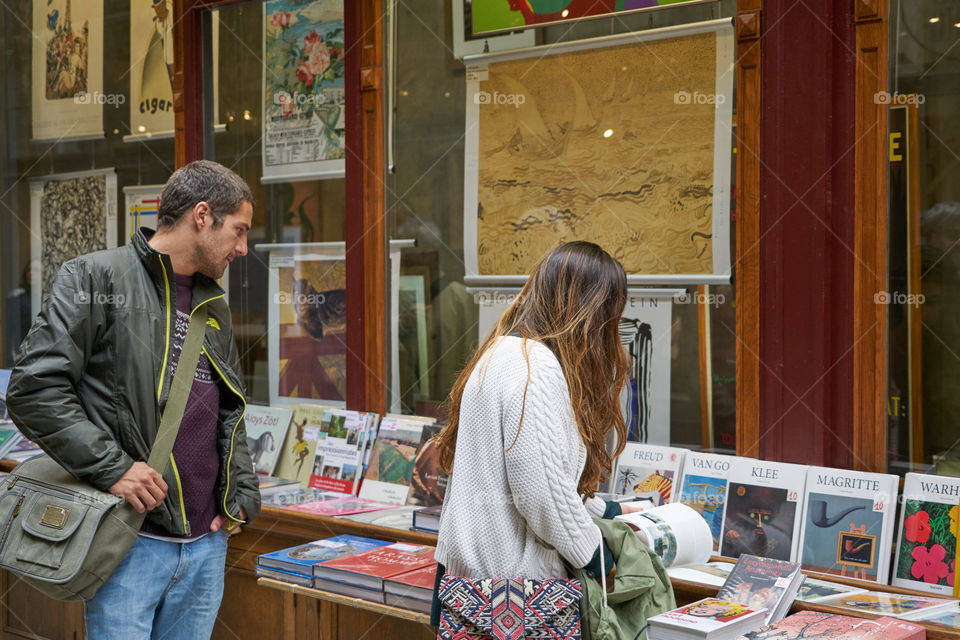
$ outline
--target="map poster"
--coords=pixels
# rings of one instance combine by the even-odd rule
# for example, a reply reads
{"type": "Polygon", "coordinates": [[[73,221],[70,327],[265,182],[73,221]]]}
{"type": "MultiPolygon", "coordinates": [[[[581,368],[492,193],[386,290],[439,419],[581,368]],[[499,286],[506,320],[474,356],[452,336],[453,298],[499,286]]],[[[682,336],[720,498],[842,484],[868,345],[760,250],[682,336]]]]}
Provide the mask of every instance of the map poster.
{"type": "Polygon", "coordinates": [[[727,19],[467,59],[464,204],[464,248],[467,286],[507,286],[520,284],[540,257],[560,243],[576,239],[597,242],[624,265],[631,284],[718,284],[730,281],[729,235],[734,43],[731,21],[727,19]]]}
{"type": "MultiPolygon", "coordinates": [[[[665,445],[670,444],[670,399],[672,328],[672,307],[675,290],[637,290],[629,290],[619,328],[621,341],[629,357],[628,382],[621,394],[621,405],[627,429],[627,441],[665,445]]],[[[478,307],[478,338],[480,345],[490,335],[502,315],[520,292],[519,288],[490,289],[471,289],[478,307]]]]}
{"type": "Polygon", "coordinates": [[[473,26],[472,33],[476,35],[544,26],[561,22],[606,16],[616,13],[624,13],[656,9],[679,4],[695,4],[705,2],[710,0],[465,0],[470,4],[473,26]]]}
{"type": "Polygon", "coordinates": [[[263,182],[343,177],[345,173],[345,113],[343,0],[270,0],[264,3],[263,72],[263,94],[264,108],[262,144],[263,182]]]}
{"type": "Polygon", "coordinates": [[[125,199],[125,220],[123,241],[124,245],[133,235],[136,229],[140,227],[145,227],[157,230],[157,220],[160,198],[164,185],[145,185],[143,186],[129,186],[123,188],[125,199]]]}
{"type": "Polygon", "coordinates": [[[104,135],[102,120],[103,110],[107,103],[115,104],[123,96],[108,96],[103,93],[103,5],[101,0],[33,0],[32,31],[32,137],[34,141],[53,141],[100,138],[104,135]]]}
{"type": "Polygon", "coordinates": [[[63,263],[87,253],[117,246],[117,177],[113,168],[94,171],[56,174],[30,180],[31,208],[31,262],[32,268],[31,281],[41,285],[32,287],[31,304],[34,315],[39,312],[42,299],[49,293],[53,281],[63,263]]]}

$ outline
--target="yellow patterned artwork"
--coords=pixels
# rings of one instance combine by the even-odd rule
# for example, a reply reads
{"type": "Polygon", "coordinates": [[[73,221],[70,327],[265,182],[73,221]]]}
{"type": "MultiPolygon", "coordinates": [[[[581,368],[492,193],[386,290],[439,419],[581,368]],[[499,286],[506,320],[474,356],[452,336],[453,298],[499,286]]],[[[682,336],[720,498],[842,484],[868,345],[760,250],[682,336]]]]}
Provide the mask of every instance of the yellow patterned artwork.
{"type": "Polygon", "coordinates": [[[493,277],[527,275],[541,256],[561,242],[577,239],[596,241],[622,262],[628,274],[652,277],[684,277],[691,281],[729,273],[729,207],[732,80],[732,31],[727,23],[668,37],[604,39],[555,52],[481,60],[468,68],[466,190],[466,231],[468,275],[493,277]],[[729,56],[729,69],[720,67],[729,56]]]}

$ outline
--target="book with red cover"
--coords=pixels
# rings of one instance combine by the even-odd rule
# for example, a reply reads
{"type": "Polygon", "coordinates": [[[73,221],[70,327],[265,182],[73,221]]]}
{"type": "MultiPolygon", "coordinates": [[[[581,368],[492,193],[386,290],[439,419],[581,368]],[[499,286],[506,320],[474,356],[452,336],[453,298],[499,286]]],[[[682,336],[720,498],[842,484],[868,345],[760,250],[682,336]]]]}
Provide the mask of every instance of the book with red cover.
{"type": "Polygon", "coordinates": [[[314,566],[314,576],[374,590],[382,590],[384,580],[417,569],[434,564],[435,547],[403,543],[397,543],[349,556],[320,563],[314,566]]]}
{"type": "Polygon", "coordinates": [[[332,516],[346,515],[392,508],[396,505],[381,503],[352,497],[346,497],[341,499],[286,505],[284,509],[319,515],[332,516]]]}
{"type": "Polygon", "coordinates": [[[436,579],[437,563],[435,562],[427,566],[400,574],[384,580],[384,593],[411,598],[431,600],[436,579]]]}
{"type": "Polygon", "coordinates": [[[869,619],[809,611],[803,611],[743,635],[739,640],[795,640],[803,638],[816,638],[820,640],[861,640],[872,639],[895,640],[925,640],[925,630],[922,626],[891,617],[869,619]]]}

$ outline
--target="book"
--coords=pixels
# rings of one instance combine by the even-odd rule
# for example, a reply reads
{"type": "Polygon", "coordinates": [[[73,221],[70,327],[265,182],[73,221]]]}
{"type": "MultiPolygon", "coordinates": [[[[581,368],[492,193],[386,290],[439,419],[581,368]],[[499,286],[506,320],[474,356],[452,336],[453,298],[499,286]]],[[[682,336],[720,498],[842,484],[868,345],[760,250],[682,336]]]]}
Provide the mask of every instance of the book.
{"type": "Polygon", "coordinates": [[[748,459],[737,459],[731,466],[723,520],[723,527],[720,544],[720,555],[733,558],[748,554],[782,560],[796,560],[799,554],[799,538],[802,515],[802,502],[807,466],[748,459]]]}
{"type": "Polygon", "coordinates": [[[751,609],[739,603],[727,601],[719,597],[704,599],[648,618],[647,640],[682,640],[698,638],[713,640],[722,640],[736,637],[761,624],[764,614],[762,610],[751,609]]]}
{"type": "Polygon", "coordinates": [[[261,498],[283,492],[289,492],[295,489],[299,489],[299,485],[296,481],[269,475],[262,475],[258,474],[259,487],[261,498]]]}
{"type": "Polygon", "coordinates": [[[904,482],[898,536],[892,581],[892,585],[943,595],[952,595],[957,550],[956,523],[960,517],[960,478],[913,473],[907,473],[904,482]]]}
{"type": "Polygon", "coordinates": [[[287,510],[326,516],[337,516],[389,509],[394,505],[366,500],[348,496],[336,499],[287,505],[282,508],[287,510]]]}
{"type": "Polygon", "coordinates": [[[384,579],[393,577],[402,573],[434,564],[435,547],[403,543],[396,543],[349,556],[323,562],[314,567],[314,577],[345,583],[353,586],[382,591],[384,579]]]}
{"type": "Polygon", "coordinates": [[[250,404],[247,408],[244,417],[247,446],[256,472],[261,474],[270,475],[274,473],[281,448],[285,442],[293,411],[287,408],[277,408],[250,404]]]}
{"type": "Polygon", "coordinates": [[[720,561],[712,561],[707,563],[668,567],[666,570],[671,579],[680,580],[719,587],[723,585],[735,565],[731,563],[720,561]]]}
{"type": "Polygon", "coordinates": [[[686,449],[628,442],[617,460],[613,483],[613,493],[620,495],[632,495],[650,499],[658,506],[672,501],[674,482],[681,470],[686,449]]]}
{"type": "Polygon", "coordinates": [[[398,418],[384,418],[381,422],[360,491],[360,497],[398,505],[406,505],[411,495],[411,483],[417,452],[422,443],[425,424],[398,418]]]}
{"type": "Polygon", "coordinates": [[[352,497],[340,493],[308,488],[304,489],[296,482],[292,485],[287,485],[262,495],[262,501],[266,505],[282,507],[289,505],[332,500],[338,500],[347,497],[352,497]]]}
{"type": "Polygon", "coordinates": [[[691,451],[686,454],[683,465],[678,501],[696,510],[704,519],[710,527],[714,542],[713,550],[718,552],[720,543],[729,472],[736,459],[730,456],[691,451]]]}
{"type": "Polygon", "coordinates": [[[955,629],[960,628],[960,612],[954,611],[943,613],[929,613],[911,618],[915,622],[920,622],[927,624],[942,626],[955,629]]]}
{"type": "Polygon", "coordinates": [[[899,478],[894,475],[809,466],[805,483],[804,510],[799,546],[802,568],[809,570],[886,584],[888,580],[899,478]]]}
{"type": "Polygon", "coordinates": [[[802,611],[771,624],[747,633],[737,640],[797,640],[815,638],[819,640],[863,640],[867,639],[888,640],[925,640],[925,630],[921,626],[890,617],[871,619],[810,611],[802,611]]]}
{"type": "Polygon", "coordinates": [[[958,611],[960,602],[937,597],[870,591],[861,593],[837,596],[821,600],[819,604],[905,619],[912,619],[916,617],[958,611]]]}
{"type": "Polygon", "coordinates": [[[418,509],[414,512],[412,526],[416,530],[433,533],[438,533],[442,509],[442,505],[435,506],[418,509]]]}
{"type": "Polygon", "coordinates": [[[300,404],[292,407],[292,412],[291,424],[282,448],[278,455],[278,459],[273,475],[297,481],[302,488],[307,488],[309,481],[324,413],[328,408],[320,405],[300,404]]]}
{"type": "Polygon", "coordinates": [[[258,565],[254,568],[256,577],[263,577],[290,583],[308,587],[313,587],[313,579],[311,575],[306,575],[258,565]]]}
{"type": "Polygon", "coordinates": [[[743,554],[718,592],[717,598],[741,603],[753,609],[762,609],[766,611],[763,624],[777,621],[786,615],[804,579],[798,563],[743,554]]]}
{"type": "Polygon", "coordinates": [[[411,477],[411,492],[406,504],[428,506],[442,505],[448,481],[448,475],[440,468],[440,456],[438,447],[433,438],[442,431],[443,425],[429,424],[424,424],[421,435],[420,443],[415,455],[411,477]]]}
{"type": "Polygon", "coordinates": [[[357,495],[361,477],[358,473],[363,461],[363,449],[367,430],[369,426],[363,415],[355,411],[339,410],[332,409],[323,412],[311,470],[308,482],[308,487],[341,492],[352,495],[357,495]]]}
{"type": "Polygon", "coordinates": [[[696,511],[682,504],[676,503],[658,506],[641,512],[626,513],[616,516],[615,520],[626,523],[643,543],[657,554],[665,567],[707,563],[710,559],[712,547],[712,537],[708,526],[696,511]]]}
{"type": "Polygon", "coordinates": [[[867,589],[818,579],[807,576],[802,585],[796,599],[801,601],[814,603],[827,599],[846,594],[850,595],[867,592],[867,589]]]}
{"type": "Polygon", "coordinates": [[[434,563],[417,569],[399,574],[384,580],[383,589],[385,595],[393,595],[411,599],[424,600],[428,602],[432,601],[438,564],[434,563]]]}
{"type": "Polygon", "coordinates": [[[330,538],[314,541],[306,544],[288,548],[260,555],[257,561],[258,566],[262,566],[303,575],[313,576],[313,566],[319,562],[338,558],[388,545],[390,542],[344,534],[330,538]]]}
{"type": "Polygon", "coordinates": [[[400,506],[390,505],[390,508],[374,511],[336,516],[343,519],[370,524],[376,526],[386,527],[404,530],[411,530],[413,523],[416,506],[400,506]]]}
{"type": "Polygon", "coordinates": [[[382,589],[375,589],[362,587],[328,579],[322,578],[314,578],[313,583],[313,588],[345,596],[353,597],[380,603],[384,603],[384,595],[382,589]]]}
{"type": "Polygon", "coordinates": [[[428,614],[431,613],[432,601],[426,600],[388,593],[384,593],[384,604],[399,608],[428,614]]]}

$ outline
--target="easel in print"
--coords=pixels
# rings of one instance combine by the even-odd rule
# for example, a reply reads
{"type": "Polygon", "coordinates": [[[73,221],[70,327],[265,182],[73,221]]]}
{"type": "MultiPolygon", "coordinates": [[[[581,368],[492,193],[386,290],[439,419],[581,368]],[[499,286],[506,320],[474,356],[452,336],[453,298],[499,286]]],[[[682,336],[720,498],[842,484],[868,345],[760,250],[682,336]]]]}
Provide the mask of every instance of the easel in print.
{"type": "Polygon", "coordinates": [[[837,553],[837,563],[842,566],[840,576],[847,576],[862,579],[868,579],[866,573],[867,569],[873,569],[875,564],[874,553],[877,536],[866,534],[866,525],[857,526],[851,523],[849,531],[841,531],[838,538],[837,553]]]}

